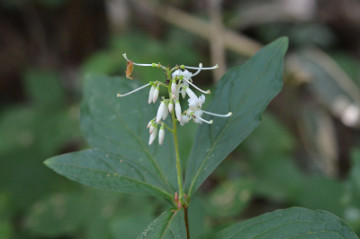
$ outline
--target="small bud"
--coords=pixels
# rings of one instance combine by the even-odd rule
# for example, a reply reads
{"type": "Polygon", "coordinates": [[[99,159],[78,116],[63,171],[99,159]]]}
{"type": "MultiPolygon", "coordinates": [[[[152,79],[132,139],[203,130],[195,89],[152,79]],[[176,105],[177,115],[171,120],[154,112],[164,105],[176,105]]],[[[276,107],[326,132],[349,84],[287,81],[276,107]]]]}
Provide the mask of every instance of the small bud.
{"type": "Polygon", "coordinates": [[[159,87],[158,85],[154,91],[153,98],[153,102],[154,104],[157,100],[159,95],[159,87]]]}
{"type": "Polygon", "coordinates": [[[168,105],[168,109],[171,114],[173,110],[173,103],[171,100],[168,105]]]}
{"type": "Polygon", "coordinates": [[[179,202],[178,200],[177,209],[181,209],[182,205],[180,200],[179,202]]]}
{"type": "Polygon", "coordinates": [[[175,192],[174,197],[174,201],[177,203],[179,200],[178,194],[179,193],[175,192]]]}
{"type": "Polygon", "coordinates": [[[158,141],[159,139],[159,145],[162,145],[164,140],[165,135],[165,131],[163,123],[162,126],[160,128],[159,132],[159,136],[158,141]]]}
{"type": "Polygon", "coordinates": [[[181,114],[182,114],[181,110],[181,106],[179,101],[177,100],[175,104],[175,110],[176,116],[179,122],[181,122],[181,114]]]}
{"type": "Polygon", "coordinates": [[[157,133],[157,127],[154,127],[154,129],[152,133],[150,135],[149,139],[149,143],[147,144],[151,145],[154,141],[156,139],[157,133]]]}

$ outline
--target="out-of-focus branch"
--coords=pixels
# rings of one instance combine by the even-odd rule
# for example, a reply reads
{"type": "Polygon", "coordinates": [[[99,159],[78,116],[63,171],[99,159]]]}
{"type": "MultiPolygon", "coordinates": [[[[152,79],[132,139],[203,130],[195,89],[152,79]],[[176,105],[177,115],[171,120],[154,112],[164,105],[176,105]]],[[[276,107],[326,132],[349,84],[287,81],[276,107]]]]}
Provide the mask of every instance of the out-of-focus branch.
{"type": "Polygon", "coordinates": [[[218,64],[220,68],[216,71],[213,71],[214,77],[216,82],[225,74],[226,68],[225,52],[223,38],[223,30],[222,19],[221,8],[222,0],[208,0],[208,5],[210,20],[210,24],[211,36],[209,40],[210,42],[211,55],[211,59],[212,65],[218,64]]]}
{"type": "Polygon", "coordinates": [[[128,3],[124,0],[106,0],[105,3],[107,13],[110,26],[113,32],[118,32],[125,28],[128,22],[129,14],[128,7],[128,3]]]}
{"type": "MultiPolygon", "coordinates": [[[[183,12],[172,7],[168,5],[159,5],[153,4],[149,1],[141,0],[134,0],[133,3],[137,4],[137,7],[142,8],[146,8],[146,10],[152,13],[160,18],[181,28],[185,30],[208,40],[212,37],[211,32],[211,27],[209,23],[191,15],[183,12]]],[[[226,48],[242,55],[247,56],[251,56],[257,52],[261,48],[261,44],[242,35],[226,29],[223,29],[222,34],[223,41],[226,48]]]]}
{"type": "MultiPolygon", "coordinates": [[[[137,4],[137,7],[142,8],[164,20],[198,36],[202,37],[210,41],[212,37],[211,30],[211,24],[198,18],[167,5],[160,5],[152,4],[151,1],[139,0],[132,0],[133,3],[137,4]]],[[[255,41],[233,31],[222,28],[222,35],[224,46],[228,49],[244,56],[251,56],[262,47],[261,45],[255,41]]],[[[335,62],[330,62],[330,58],[317,53],[316,58],[322,57],[316,61],[326,64],[321,66],[331,74],[338,83],[341,89],[348,93],[358,105],[359,99],[358,87],[351,82],[341,68],[337,67],[335,62]]],[[[314,77],[310,70],[307,68],[297,60],[295,60],[291,58],[286,58],[285,64],[286,68],[286,72],[289,77],[284,79],[291,79],[291,83],[301,84],[306,82],[312,84],[311,79],[314,77]]],[[[352,121],[351,125],[348,123],[344,123],[352,127],[358,124],[360,116],[360,111],[357,107],[355,113],[351,111],[354,107],[350,108],[341,106],[341,113],[334,112],[334,115],[346,119],[342,111],[350,112],[352,121]]],[[[326,107],[331,109],[333,107],[328,105],[326,107]]]]}
{"type": "Polygon", "coordinates": [[[227,25],[232,28],[242,29],[255,26],[266,23],[273,22],[283,22],[285,21],[298,22],[311,20],[314,16],[316,8],[316,2],[312,0],[276,0],[262,3],[257,5],[246,3],[241,4],[241,8],[234,17],[227,22],[227,25]]]}
{"type": "Polygon", "coordinates": [[[360,104],[360,92],[358,87],[346,73],[339,66],[331,57],[324,52],[318,48],[314,47],[311,47],[307,52],[307,54],[317,61],[317,62],[322,68],[328,72],[343,90],[345,90],[353,100],[359,104],[360,104]]]}

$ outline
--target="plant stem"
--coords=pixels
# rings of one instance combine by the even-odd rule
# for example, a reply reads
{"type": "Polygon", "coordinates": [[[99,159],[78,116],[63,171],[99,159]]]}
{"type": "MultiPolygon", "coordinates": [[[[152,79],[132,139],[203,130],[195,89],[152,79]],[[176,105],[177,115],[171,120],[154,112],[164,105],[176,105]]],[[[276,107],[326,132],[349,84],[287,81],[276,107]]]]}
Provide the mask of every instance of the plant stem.
{"type": "MultiPolygon", "coordinates": [[[[174,109],[171,113],[172,121],[173,126],[171,131],[173,134],[175,151],[176,159],[176,163],[177,177],[179,192],[179,200],[184,210],[184,217],[187,235],[187,239],[190,239],[189,225],[188,220],[188,216],[187,203],[189,202],[185,202],[183,192],[182,180],[183,181],[182,177],[182,173],[180,157],[177,133],[177,120],[175,116],[175,111],[174,109]]],[[[171,72],[176,69],[174,68],[170,71],[168,67],[167,72],[167,79],[171,81],[171,72]]],[[[168,84],[168,89],[169,97],[171,100],[171,84],[168,84]]]]}
{"type": "Polygon", "coordinates": [[[189,228],[188,213],[188,208],[184,206],[183,209],[184,207],[184,218],[186,230],[187,235],[187,239],[190,239],[190,232],[189,228]]]}
{"type": "Polygon", "coordinates": [[[171,114],[172,115],[172,119],[173,127],[172,131],[174,139],[175,152],[176,158],[176,162],[177,178],[179,190],[179,200],[182,201],[183,197],[182,177],[182,174],[181,165],[179,151],[177,133],[177,129],[176,118],[173,110],[171,114]]]}

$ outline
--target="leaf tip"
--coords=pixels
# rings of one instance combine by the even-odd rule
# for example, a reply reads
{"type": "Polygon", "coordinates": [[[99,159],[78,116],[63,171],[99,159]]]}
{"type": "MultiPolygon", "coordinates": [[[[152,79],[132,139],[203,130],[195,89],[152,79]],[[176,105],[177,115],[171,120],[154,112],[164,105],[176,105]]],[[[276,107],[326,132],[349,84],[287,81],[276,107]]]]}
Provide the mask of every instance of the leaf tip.
{"type": "Polygon", "coordinates": [[[44,164],[49,167],[49,166],[51,163],[51,159],[45,159],[47,160],[43,161],[44,164]]]}
{"type": "Polygon", "coordinates": [[[284,48],[283,48],[285,52],[288,48],[289,42],[289,38],[287,36],[283,36],[279,38],[278,39],[277,41],[282,45],[283,45],[284,48]]]}
{"type": "Polygon", "coordinates": [[[50,159],[47,159],[43,162],[47,167],[52,168],[53,160],[54,162],[53,158],[48,158],[50,159]]]}

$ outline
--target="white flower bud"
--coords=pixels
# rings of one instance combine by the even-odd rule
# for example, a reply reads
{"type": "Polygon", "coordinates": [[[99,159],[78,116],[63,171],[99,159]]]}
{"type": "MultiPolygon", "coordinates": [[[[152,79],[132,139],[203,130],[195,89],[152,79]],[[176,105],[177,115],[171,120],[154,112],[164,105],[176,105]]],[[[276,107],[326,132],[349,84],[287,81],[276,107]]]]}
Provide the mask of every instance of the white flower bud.
{"type": "Polygon", "coordinates": [[[181,110],[181,106],[179,101],[177,100],[175,104],[175,113],[177,118],[180,123],[181,121],[181,114],[182,114],[181,110]]]}
{"type": "Polygon", "coordinates": [[[150,135],[149,139],[149,143],[147,144],[151,145],[154,141],[156,138],[158,129],[157,131],[157,127],[155,127],[153,131],[150,135]]]}
{"type": "Polygon", "coordinates": [[[159,87],[158,85],[154,91],[153,96],[153,102],[154,104],[157,100],[159,95],[159,87]]]}
{"type": "Polygon", "coordinates": [[[152,134],[155,128],[156,127],[152,124],[149,128],[149,134],[152,134]]]}
{"type": "Polygon", "coordinates": [[[168,109],[171,114],[173,110],[174,105],[173,107],[173,103],[171,100],[168,105],[168,109]]]}
{"type": "Polygon", "coordinates": [[[164,101],[163,100],[160,104],[160,105],[157,112],[156,119],[156,124],[157,122],[158,124],[163,117],[165,112],[167,112],[166,107],[166,105],[164,101]]]}
{"type": "Polygon", "coordinates": [[[151,124],[152,126],[153,120],[150,120],[147,125],[147,128],[150,128],[151,124]]]}
{"type": "Polygon", "coordinates": [[[167,117],[169,113],[167,104],[165,103],[164,111],[163,114],[162,119],[165,120],[166,120],[167,117]]]}
{"type": "Polygon", "coordinates": [[[153,101],[154,93],[154,92],[156,88],[153,84],[153,86],[151,86],[149,93],[148,100],[148,104],[152,104],[150,103],[153,101]]]}
{"type": "Polygon", "coordinates": [[[165,131],[164,126],[163,124],[160,128],[159,133],[159,137],[158,139],[159,145],[162,145],[164,140],[165,135],[165,131]]]}
{"type": "Polygon", "coordinates": [[[176,82],[177,81],[173,80],[171,86],[171,91],[173,95],[176,95],[177,91],[177,87],[176,82]]]}

